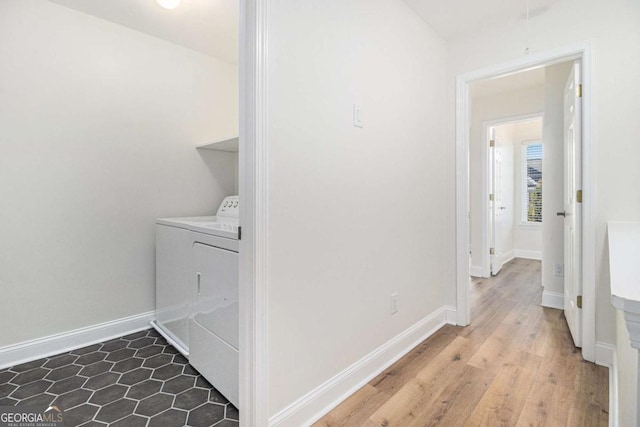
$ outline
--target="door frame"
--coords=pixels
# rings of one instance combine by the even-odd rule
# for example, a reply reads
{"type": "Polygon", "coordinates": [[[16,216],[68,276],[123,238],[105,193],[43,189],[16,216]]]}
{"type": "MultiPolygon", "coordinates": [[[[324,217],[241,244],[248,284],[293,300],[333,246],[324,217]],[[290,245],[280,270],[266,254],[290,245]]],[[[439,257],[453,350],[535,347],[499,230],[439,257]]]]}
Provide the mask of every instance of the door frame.
{"type": "Polygon", "coordinates": [[[239,366],[239,389],[241,414],[240,426],[268,427],[267,369],[268,365],[268,306],[267,302],[268,278],[267,272],[268,228],[268,155],[266,118],[267,102],[267,0],[240,0],[239,15],[239,174],[239,193],[242,205],[240,212],[240,224],[242,228],[242,237],[239,243],[239,326],[240,341],[239,366]]]}
{"type": "Polygon", "coordinates": [[[481,267],[482,277],[486,278],[491,277],[490,258],[491,236],[489,230],[492,230],[491,222],[492,218],[489,214],[489,199],[490,169],[489,165],[491,160],[488,133],[489,129],[493,127],[525,121],[539,119],[544,120],[544,112],[531,113],[511,116],[483,121],[481,122],[482,133],[487,139],[482,143],[481,156],[482,162],[481,167],[482,203],[480,209],[482,210],[480,218],[482,226],[481,235],[481,247],[483,251],[481,259],[481,267]]]}
{"type": "Polygon", "coordinates": [[[582,61],[583,108],[582,125],[582,157],[583,193],[587,196],[583,198],[582,247],[583,311],[583,340],[582,355],[585,360],[594,362],[596,358],[595,321],[595,229],[594,225],[595,187],[593,183],[593,166],[594,150],[591,133],[592,123],[591,115],[592,105],[592,81],[591,46],[589,42],[583,42],[530,55],[456,76],[456,81],[456,292],[457,324],[463,326],[470,324],[468,243],[469,235],[469,147],[470,115],[469,84],[479,80],[496,78],[523,71],[578,59],[582,61]]]}

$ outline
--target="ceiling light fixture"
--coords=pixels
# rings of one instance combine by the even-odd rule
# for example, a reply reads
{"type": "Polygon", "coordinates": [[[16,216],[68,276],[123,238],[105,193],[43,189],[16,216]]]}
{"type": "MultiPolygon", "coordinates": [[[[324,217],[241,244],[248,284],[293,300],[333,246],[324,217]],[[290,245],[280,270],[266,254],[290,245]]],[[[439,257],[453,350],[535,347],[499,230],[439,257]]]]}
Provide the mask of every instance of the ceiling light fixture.
{"type": "Polygon", "coordinates": [[[181,1],[182,0],[156,0],[157,3],[163,8],[171,10],[176,8],[180,5],[181,1]]]}

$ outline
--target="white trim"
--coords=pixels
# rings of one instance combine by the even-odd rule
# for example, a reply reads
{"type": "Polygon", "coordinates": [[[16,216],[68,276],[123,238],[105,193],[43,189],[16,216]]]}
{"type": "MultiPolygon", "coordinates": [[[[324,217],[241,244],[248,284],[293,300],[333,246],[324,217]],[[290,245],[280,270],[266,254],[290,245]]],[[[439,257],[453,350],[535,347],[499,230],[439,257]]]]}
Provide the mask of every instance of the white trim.
{"type": "MultiPolygon", "coordinates": [[[[491,277],[491,259],[490,250],[492,239],[493,228],[491,215],[489,214],[490,204],[489,195],[490,189],[493,185],[490,178],[489,173],[490,168],[489,165],[490,161],[489,148],[489,129],[490,125],[486,122],[482,122],[482,135],[485,140],[481,145],[481,182],[482,188],[481,192],[482,196],[480,223],[482,227],[481,234],[481,246],[482,250],[481,261],[481,277],[491,277]]],[[[470,217],[471,215],[471,206],[469,206],[470,217]]],[[[469,236],[472,236],[470,231],[469,236]]]]}
{"type": "Polygon", "coordinates": [[[542,251],[526,250],[519,249],[515,249],[515,258],[528,259],[537,260],[541,261],[542,259],[542,251]]]}
{"type": "Polygon", "coordinates": [[[483,274],[483,270],[482,266],[477,266],[471,265],[469,268],[469,272],[470,276],[475,277],[487,277],[483,274]]]}
{"type": "Polygon", "coordinates": [[[541,301],[541,306],[549,308],[559,309],[560,310],[564,310],[564,295],[561,293],[552,292],[548,291],[543,291],[541,301]]]}
{"type": "Polygon", "coordinates": [[[516,225],[520,228],[527,229],[540,230],[542,227],[543,222],[530,222],[520,221],[518,225],[516,225]]]}
{"type": "Polygon", "coordinates": [[[596,260],[595,251],[595,222],[596,188],[593,181],[594,173],[593,161],[595,149],[592,142],[592,129],[591,122],[592,98],[594,87],[591,78],[592,71],[591,48],[589,44],[585,43],[582,50],[582,83],[583,87],[582,116],[582,188],[583,192],[582,215],[582,265],[583,297],[583,323],[582,356],[589,361],[594,361],[596,356],[596,296],[595,273],[596,260]]]}
{"type": "Polygon", "coordinates": [[[446,323],[452,325],[456,325],[456,317],[457,319],[456,312],[456,308],[448,305],[443,307],[445,311],[445,313],[446,323]]]}
{"type": "Polygon", "coordinates": [[[591,47],[589,42],[581,42],[573,45],[520,57],[511,61],[499,64],[457,76],[456,81],[456,261],[456,301],[459,326],[467,326],[470,321],[470,315],[468,289],[469,279],[468,251],[469,219],[468,199],[469,189],[468,155],[469,149],[469,84],[477,80],[500,77],[522,71],[577,59],[581,58],[583,69],[583,118],[582,147],[583,195],[582,253],[583,307],[583,323],[582,352],[583,358],[589,361],[595,361],[595,227],[594,208],[596,204],[595,186],[593,184],[593,155],[594,149],[591,133],[592,85],[591,76],[591,47]]]}
{"type": "MultiPolygon", "coordinates": [[[[528,157],[527,151],[530,146],[535,145],[539,145],[544,158],[544,145],[542,139],[537,139],[535,140],[531,140],[521,141],[519,149],[519,162],[518,166],[520,176],[517,179],[517,190],[519,202],[516,209],[517,217],[521,227],[537,227],[542,228],[542,209],[540,212],[540,217],[541,221],[528,221],[528,185],[527,181],[528,173],[528,169],[527,165],[528,157]]],[[[544,125],[544,121],[542,121],[541,132],[542,132],[544,125]]],[[[544,171],[541,170],[544,179],[544,171]]],[[[540,207],[542,208],[542,199],[540,207]]],[[[554,182],[550,184],[553,186],[554,182]]],[[[540,161],[543,161],[541,157],[540,161]]],[[[540,165],[542,169],[542,163],[540,165]]]]}
{"type": "Polygon", "coordinates": [[[456,297],[457,325],[466,327],[470,321],[470,308],[468,292],[469,284],[468,246],[469,234],[469,155],[469,94],[468,80],[458,75],[456,83],[456,249],[456,297]],[[464,252],[460,248],[465,248],[464,252]]]}
{"type": "Polygon", "coordinates": [[[240,343],[241,349],[239,367],[240,408],[242,412],[240,426],[263,427],[268,426],[268,389],[267,385],[268,351],[268,282],[267,262],[268,240],[268,205],[267,104],[267,0],[240,0],[240,52],[239,67],[240,75],[239,178],[239,192],[243,208],[240,212],[240,224],[242,228],[242,239],[239,243],[240,265],[239,290],[240,343]]]}
{"type": "Polygon", "coordinates": [[[6,346],[0,348],[0,369],[77,349],[150,328],[150,323],[155,317],[155,311],[151,311],[74,330],[6,346]]]}
{"type": "Polygon", "coordinates": [[[610,344],[601,342],[596,342],[596,358],[595,363],[598,365],[610,368],[614,364],[616,355],[616,347],[610,344]]]}
{"type": "Polygon", "coordinates": [[[616,347],[610,344],[600,342],[596,342],[596,358],[595,363],[601,366],[607,367],[609,371],[609,427],[619,427],[619,407],[618,384],[618,373],[616,347]]]}
{"type": "Polygon", "coordinates": [[[613,364],[609,368],[609,427],[619,427],[620,410],[619,409],[619,394],[618,389],[619,385],[618,372],[617,360],[617,356],[614,354],[613,364]]]}
{"type": "Polygon", "coordinates": [[[311,425],[386,369],[447,323],[451,323],[456,318],[454,307],[444,306],[399,334],[335,376],[300,398],[270,418],[269,425],[274,427],[287,425],[300,426],[306,426],[311,425]]]}
{"type": "Polygon", "coordinates": [[[511,250],[507,252],[501,257],[501,266],[503,266],[514,259],[515,258],[515,254],[514,250],[511,250]]]}

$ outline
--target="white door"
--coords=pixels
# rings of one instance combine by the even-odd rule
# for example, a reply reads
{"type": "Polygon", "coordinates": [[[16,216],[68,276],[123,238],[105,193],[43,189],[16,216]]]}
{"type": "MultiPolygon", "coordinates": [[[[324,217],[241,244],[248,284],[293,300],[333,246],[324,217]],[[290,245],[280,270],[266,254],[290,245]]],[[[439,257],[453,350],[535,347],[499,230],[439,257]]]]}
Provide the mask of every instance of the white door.
{"type": "Polygon", "coordinates": [[[489,202],[493,221],[492,228],[492,242],[493,254],[491,254],[491,274],[495,275],[499,273],[505,262],[511,259],[513,234],[514,172],[512,140],[502,135],[508,132],[506,126],[491,128],[490,133],[493,144],[490,150],[492,185],[491,193],[494,200],[489,202]]]}
{"type": "Polygon", "coordinates": [[[499,234],[500,224],[495,201],[495,190],[496,186],[495,171],[496,156],[495,141],[495,127],[491,127],[489,130],[489,192],[490,196],[489,207],[489,219],[490,253],[490,272],[492,276],[498,274],[502,266],[497,264],[496,259],[496,241],[500,241],[500,237],[496,238],[496,234],[499,234]]]}
{"type": "Polygon", "coordinates": [[[582,313],[577,303],[578,297],[582,295],[581,262],[581,206],[577,201],[577,192],[581,187],[581,101],[579,92],[580,78],[580,64],[576,61],[568,78],[564,91],[564,211],[557,214],[564,216],[564,312],[574,342],[577,347],[581,347],[582,335],[582,313]]]}

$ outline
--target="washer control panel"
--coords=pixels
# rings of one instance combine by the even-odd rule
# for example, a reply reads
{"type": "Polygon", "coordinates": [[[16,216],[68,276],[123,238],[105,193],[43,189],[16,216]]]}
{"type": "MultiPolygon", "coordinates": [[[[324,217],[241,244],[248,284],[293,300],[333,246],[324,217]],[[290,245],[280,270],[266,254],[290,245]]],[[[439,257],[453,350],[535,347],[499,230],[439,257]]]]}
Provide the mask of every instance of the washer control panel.
{"type": "Polygon", "coordinates": [[[235,218],[239,218],[239,198],[238,194],[233,196],[229,196],[225,197],[218,210],[216,216],[218,217],[235,218]]]}

